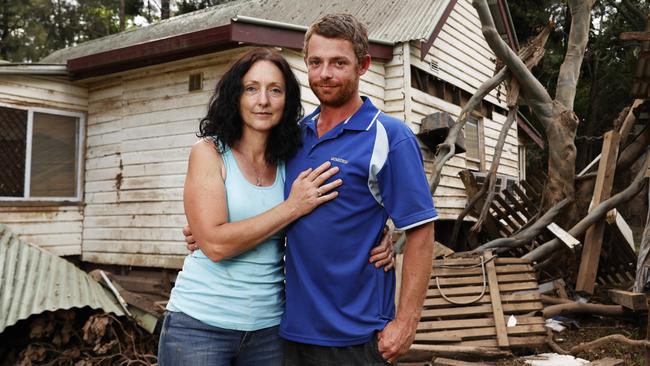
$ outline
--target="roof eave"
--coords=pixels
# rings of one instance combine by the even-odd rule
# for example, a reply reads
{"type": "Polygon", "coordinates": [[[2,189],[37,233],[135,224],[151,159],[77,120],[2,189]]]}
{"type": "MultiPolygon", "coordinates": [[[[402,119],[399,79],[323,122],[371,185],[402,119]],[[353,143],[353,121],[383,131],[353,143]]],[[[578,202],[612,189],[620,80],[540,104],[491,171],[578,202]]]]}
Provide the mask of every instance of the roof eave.
{"type": "MultiPolygon", "coordinates": [[[[304,30],[294,27],[282,27],[242,21],[235,18],[229,24],[155,40],[71,59],[67,61],[68,69],[74,79],[83,79],[177,60],[181,59],[238,47],[244,44],[252,44],[266,46],[274,46],[287,48],[302,49],[304,34],[304,30]]],[[[387,60],[393,57],[393,46],[385,42],[371,41],[369,45],[369,52],[373,58],[387,60]]]]}
{"type": "Polygon", "coordinates": [[[65,64],[43,64],[21,63],[0,63],[0,75],[20,75],[43,76],[67,76],[69,75],[67,67],[65,64]]]}

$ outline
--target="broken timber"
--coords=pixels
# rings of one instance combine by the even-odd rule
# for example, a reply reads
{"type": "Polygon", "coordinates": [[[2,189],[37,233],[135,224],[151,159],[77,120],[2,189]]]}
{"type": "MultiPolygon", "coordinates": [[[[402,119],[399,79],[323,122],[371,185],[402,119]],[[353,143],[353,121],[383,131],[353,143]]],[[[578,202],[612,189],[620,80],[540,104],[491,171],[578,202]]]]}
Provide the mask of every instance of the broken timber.
{"type": "Polygon", "coordinates": [[[480,257],[446,259],[433,261],[433,272],[415,339],[413,349],[437,351],[441,347],[456,347],[460,349],[474,349],[477,353],[525,347],[536,347],[544,344],[547,332],[542,317],[529,314],[543,309],[538,290],[538,285],[531,263],[519,258],[499,258],[486,251],[482,261],[480,257]],[[512,315],[517,320],[506,326],[512,315]]]}
{"type": "MultiPolygon", "coordinates": [[[[585,237],[576,285],[576,291],[593,295],[602,247],[605,225],[604,218],[588,229],[585,237]]],[[[608,199],[611,194],[618,151],[620,136],[618,132],[610,131],[605,134],[604,138],[603,147],[597,175],[593,198],[592,207],[595,207],[603,201],[608,199]]]]}

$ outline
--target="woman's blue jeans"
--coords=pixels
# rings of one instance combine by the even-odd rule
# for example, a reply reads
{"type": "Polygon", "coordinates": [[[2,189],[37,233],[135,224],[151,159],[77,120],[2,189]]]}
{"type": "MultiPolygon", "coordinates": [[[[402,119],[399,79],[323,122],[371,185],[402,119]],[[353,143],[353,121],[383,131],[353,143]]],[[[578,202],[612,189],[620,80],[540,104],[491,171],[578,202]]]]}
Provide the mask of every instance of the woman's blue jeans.
{"type": "Polygon", "coordinates": [[[263,366],[281,366],[283,357],[282,348],[282,341],[278,334],[279,326],[252,331],[241,331],[225,329],[211,326],[180,312],[167,312],[163,323],[159,345],[158,360],[160,366],[179,366],[183,365],[200,366],[246,366],[250,365],[263,366]]]}

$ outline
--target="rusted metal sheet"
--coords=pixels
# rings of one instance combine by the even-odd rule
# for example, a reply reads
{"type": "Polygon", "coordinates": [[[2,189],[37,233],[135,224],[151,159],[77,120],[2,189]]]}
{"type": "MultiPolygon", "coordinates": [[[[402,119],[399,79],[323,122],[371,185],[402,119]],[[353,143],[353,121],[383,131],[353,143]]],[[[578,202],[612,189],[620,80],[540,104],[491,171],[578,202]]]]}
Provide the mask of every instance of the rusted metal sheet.
{"type": "Polygon", "coordinates": [[[123,311],[105,291],[102,287],[84,272],[69,262],[23,241],[14,234],[4,225],[0,225],[0,333],[10,326],[34,314],[62,309],[89,307],[95,309],[100,309],[120,315],[124,315],[123,311]]]}
{"type": "Polygon", "coordinates": [[[117,46],[125,47],[181,34],[194,32],[229,24],[231,19],[239,15],[303,26],[307,26],[322,14],[329,13],[349,13],[355,15],[369,26],[369,38],[393,43],[414,40],[429,39],[451,0],[406,0],[346,1],[309,3],[303,0],[250,0],[248,1],[235,1],[169,19],[152,25],[86,42],[77,46],[57,51],[40,61],[50,63],[63,63],[67,60],[110,50],[117,46]]]}

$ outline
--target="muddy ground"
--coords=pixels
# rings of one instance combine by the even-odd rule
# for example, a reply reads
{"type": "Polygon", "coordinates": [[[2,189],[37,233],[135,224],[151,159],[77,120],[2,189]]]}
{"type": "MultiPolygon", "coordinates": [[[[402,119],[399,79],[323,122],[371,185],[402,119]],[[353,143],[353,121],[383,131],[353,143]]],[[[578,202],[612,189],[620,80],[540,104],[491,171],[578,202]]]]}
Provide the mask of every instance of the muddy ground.
{"type": "MultiPolygon", "coordinates": [[[[87,366],[92,365],[151,365],[156,364],[157,334],[150,334],[144,331],[127,318],[119,318],[88,309],[81,310],[63,310],[41,314],[22,321],[0,334],[0,366],[61,365],[87,366]]],[[[621,334],[631,339],[645,339],[645,315],[636,319],[631,315],[628,319],[622,320],[589,316],[575,317],[575,325],[560,333],[554,333],[554,338],[558,345],[567,350],[578,344],[595,340],[610,334],[621,334]]],[[[609,344],[577,355],[579,357],[592,361],[608,357],[623,359],[628,366],[644,366],[644,354],[642,349],[619,344],[609,344]]],[[[520,357],[505,360],[491,361],[500,366],[515,366],[526,365],[520,357]]],[[[532,354],[535,350],[525,350],[519,355],[532,354]]],[[[553,351],[543,348],[535,351],[540,353],[553,351]]]]}

